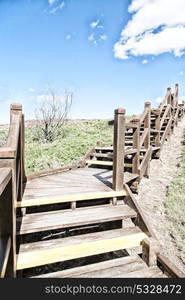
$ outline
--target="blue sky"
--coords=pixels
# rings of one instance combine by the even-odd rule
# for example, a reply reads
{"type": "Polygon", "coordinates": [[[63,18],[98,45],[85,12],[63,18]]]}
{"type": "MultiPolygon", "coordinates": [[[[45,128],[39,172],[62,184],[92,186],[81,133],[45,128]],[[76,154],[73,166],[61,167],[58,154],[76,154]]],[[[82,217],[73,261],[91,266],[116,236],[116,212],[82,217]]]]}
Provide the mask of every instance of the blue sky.
{"type": "MultiPolygon", "coordinates": [[[[154,107],[158,104],[156,99],[164,95],[167,86],[174,86],[177,81],[180,85],[180,94],[183,98],[185,94],[185,62],[183,50],[185,45],[179,45],[177,41],[168,45],[169,35],[177,38],[180,33],[182,38],[185,20],[174,20],[174,24],[166,24],[165,18],[163,14],[160,20],[155,20],[145,28],[141,28],[139,33],[137,21],[146,25],[144,10],[150,0],[54,0],[0,0],[0,123],[9,122],[9,106],[11,102],[19,102],[23,104],[26,119],[32,118],[39,99],[48,93],[48,85],[53,87],[57,95],[63,94],[66,89],[74,92],[74,99],[71,114],[71,118],[112,118],[115,107],[125,107],[128,114],[141,113],[144,101],[152,101],[154,107]],[[162,45],[160,38],[165,39],[165,45],[162,45]],[[147,48],[151,41],[152,50],[147,48]],[[149,42],[144,40],[150,38],[149,42]]],[[[156,0],[156,11],[164,0],[156,0]]],[[[177,0],[176,4],[182,4],[182,0],[177,0]]]]}

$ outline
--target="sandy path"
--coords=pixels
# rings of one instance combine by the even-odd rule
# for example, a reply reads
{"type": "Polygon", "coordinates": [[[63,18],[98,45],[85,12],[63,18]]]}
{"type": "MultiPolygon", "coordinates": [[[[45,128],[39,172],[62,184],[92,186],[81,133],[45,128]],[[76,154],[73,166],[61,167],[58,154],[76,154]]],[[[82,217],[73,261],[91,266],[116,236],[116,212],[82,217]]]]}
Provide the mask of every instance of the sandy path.
{"type": "Polygon", "coordinates": [[[150,170],[150,179],[143,178],[139,186],[138,193],[136,197],[139,203],[150,223],[152,228],[160,242],[162,248],[162,252],[177,266],[183,271],[185,272],[185,260],[184,263],[181,257],[181,253],[176,244],[174,240],[170,235],[168,228],[169,223],[166,214],[165,204],[166,196],[167,189],[171,181],[175,175],[178,169],[178,165],[181,153],[181,144],[183,136],[183,132],[185,129],[185,118],[179,122],[178,127],[175,128],[174,133],[167,142],[165,142],[161,155],[160,159],[151,161],[150,170]]]}

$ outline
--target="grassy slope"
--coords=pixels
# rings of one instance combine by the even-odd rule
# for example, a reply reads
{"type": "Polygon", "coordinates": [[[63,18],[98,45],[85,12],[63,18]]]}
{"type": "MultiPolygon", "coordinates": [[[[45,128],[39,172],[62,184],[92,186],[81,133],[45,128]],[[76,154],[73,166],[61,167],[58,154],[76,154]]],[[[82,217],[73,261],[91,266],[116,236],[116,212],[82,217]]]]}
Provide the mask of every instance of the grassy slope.
{"type": "Polygon", "coordinates": [[[182,260],[185,260],[185,206],[185,146],[183,146],[182,153],[179,170],[170,185],[167,198],[166,204],[167,208],[167,212],[170,220],[170,230],[171,234],[175,239],[178,246],[181,251],[181,256],[182,260]]]}
{"type": "Polygon", "coordinates": [[[29,173],[52,168],[57,168],[64,164],[74,161],[82,156],[99,140],[106,142],[112,142],[112,137],[113,127],[108,125],[107,120],[89,120],[87,121],[78,121],[71,123],[65,125],[63,129],[63,137],[59,138],[52,143],[45,143],[41,144],[37,141],[33,141],[33,128],[27,128],[26,131],[25,159],[26,163],[26,173],[29,173]]]}

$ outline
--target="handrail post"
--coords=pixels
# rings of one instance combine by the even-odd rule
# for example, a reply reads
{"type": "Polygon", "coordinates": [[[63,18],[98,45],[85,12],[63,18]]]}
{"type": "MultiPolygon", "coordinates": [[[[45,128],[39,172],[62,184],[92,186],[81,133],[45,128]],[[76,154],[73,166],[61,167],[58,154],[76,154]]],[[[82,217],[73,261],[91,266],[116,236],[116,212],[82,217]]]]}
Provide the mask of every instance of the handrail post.
{"type": "Polygon", "coordinates": [[[171,91],[171,87],[168,87],[167,89],[167,93],[171,93],[170,94],[167,99],[167,104],[170,104],[172,107],[172,102],[171,91]]]}
{"type": "MultiPolygon", "coordinates": [[[[155,138],[155,147],[160,148],[160,138],[161,140],[160,133],[160,123],[161,111],[159,107],[156,111],[157,112],[157,116],[155,122],[155,128],[157,131],[155,138]]],[[[156,152],[155,157],[158,158],[159,158],[160,154],[160,149],[156,152]]]]}
{"type": "MultiPolygon", "coordinates": [[[[173,102],[171,90],[170,86],[168,89],[167,87],[167,91],[171,94],[170,95],[168,98],[167,104],[170,104],[170,109],[168,114],[169,116],[169,118],[173,118],[174,114],[174,108],[172,104],[174,104],[171,102],[173,102]]],[[[173,125],[172,125],[169,130],[168,136],[170,136],[173,131],[173,125]]]]}
{"type": "Polygon", "coordinates": [[[134,155],[132,162],[132,173],[139,174],[140,157],[140,119],[136,117],[132,119],[132,123],[136,125],[135,129],[134,127],[133,130],[133,149],[137,149],[137,151],[134,155]]]}
{"type": "Polygon", "coordinates": [[[18,172],[15,172],[16,182],[16,185],[18,185],[18,191],[17,200],[20,201],[21,201],[23,193],[23,181],[25,181],[24,161],[24,116],[22,112],[22,105],[18,103],[12,103],[10,109],[11,110],[10,115],[10,122],[13,114],[17,114],[21,115],[20,122],[20,128],[18,146],[17,153],[17,157],[15,158],[16,162],[16,168],[18,167],[17,164],[20,163],[20,167],[19,174],[16,174],[18,172]]]}
{"type": "MultiPolygon", "coordinates": [[[[146,111],[147,108],[148,112],[148,113],[144,121],[144,128],[147,129],[148,129],[148,133],[146,138],[144,142],[144,147],[145,149],[149,149],[150,145],[151,125],[151,102],[145,102],[145,105],[144,106],[146,111]]],[[[149,176],[149,164],[148,167],[147,167],[144,175],[147,176],[149,176]]]]}
{"type": "Polygon", "coordinates": [[[176,91],[175,95],[175,99],[176,101],[175,106],[178,107],[179,99],[179,85],[177,82],[175,85],[175,93],[176,91]]]}
{"type": "Polygon", "coordinates": [[[113,164],[113,189],[117,191],[123,189],[124,173],[124,158],[125,138],[125,113],[126,113],[125,109],[121,108],[114,110],[114,143],[113,147],[114,151],[113,164]]]}
{"type": "Polygon", "coordinates": [[[148,132],[147,138],[145,140],[144,145],[145,149],[148,149],[150,145],[150,138],[151,122],[151,102],[145,102],[145,106],[144,104],[145,109],[149,110],[148,111],[148,113],[144,121],[144,127],[145,129],[149,129],[148,132]]]}

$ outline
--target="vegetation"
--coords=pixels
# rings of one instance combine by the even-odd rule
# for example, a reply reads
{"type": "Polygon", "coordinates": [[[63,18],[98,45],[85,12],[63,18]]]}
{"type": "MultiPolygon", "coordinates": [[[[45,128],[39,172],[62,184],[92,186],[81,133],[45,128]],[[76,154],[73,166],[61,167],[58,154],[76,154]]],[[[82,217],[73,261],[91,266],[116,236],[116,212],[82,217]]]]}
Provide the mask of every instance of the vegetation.
{"type": "Polygon", "coordinates": [[[182,155],[181,157],[179,169],[175,177],[171,183],[169,188],[166,205],[167,207],[167,211],[170,221],[170,231],[173,238],[175,238],[177,245],[181,251],[181,258],[184,262],[185,258],[185,242],[184,244],[185,238],[185,144],[182,149],[182,155]]]}
{"type": "Polygon", "coordinates": [[[7,136],[7,130],[1,129],[0,130],[0,147],[2,147],[5,143],[7,136]]]}
{"type": "Polygon", "coordinates": [[[62,128],[62,135],[58,136],[54,141],[49,143],[36,140],[35,137],[35,133],[36,127],[26,128],[26,135],[25,142],[26,140],[25,151],[26,173],[30,173],[54,168],[58,168],[62,165],[76,160],[83,156],[98,140],[100,140],[107,143],[112,142],[113,131],[113,127],[108,125],[107,120],[79,120],[75,121],[69,121],[64,124],[62,128]]]}

